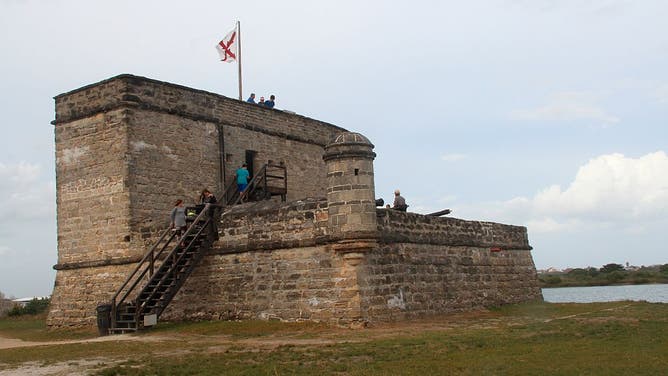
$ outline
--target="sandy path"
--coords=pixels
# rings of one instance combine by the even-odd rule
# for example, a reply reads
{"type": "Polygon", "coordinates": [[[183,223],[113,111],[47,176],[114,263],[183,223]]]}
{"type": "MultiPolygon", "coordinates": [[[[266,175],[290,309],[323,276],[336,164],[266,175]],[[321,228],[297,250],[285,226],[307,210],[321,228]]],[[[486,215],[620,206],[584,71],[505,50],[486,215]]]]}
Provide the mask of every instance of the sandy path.
{"type": "Polygon", "coordinates": [[[41,342],[25,341],[18,339],[4,337],[0,336],[0,349],[4,349],[24,347],[67,344],[80,343],[95,342],[118,341],[129,341],[127,340],[136,341],[141,340],[140,337],[127,334],[121,334],[123,335],[106,336],[87,339],[76,340],[54,341],[41,342]]]}

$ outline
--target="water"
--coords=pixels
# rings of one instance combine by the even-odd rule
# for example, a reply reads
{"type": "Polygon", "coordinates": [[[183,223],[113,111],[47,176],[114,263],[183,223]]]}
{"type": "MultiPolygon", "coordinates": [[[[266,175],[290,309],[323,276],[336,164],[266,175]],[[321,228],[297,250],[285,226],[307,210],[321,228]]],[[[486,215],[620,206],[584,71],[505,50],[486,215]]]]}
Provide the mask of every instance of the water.
{"type": "Polygon", "coordinates": [[[668,284],[649,284],[647,285],[600,286],[584,287],[542,288],[542,291],[545,301],[555,303],[564,303],[568,302],[581,303],[602,302],[628,300],[653,302],[668,303],[668,284]]]}

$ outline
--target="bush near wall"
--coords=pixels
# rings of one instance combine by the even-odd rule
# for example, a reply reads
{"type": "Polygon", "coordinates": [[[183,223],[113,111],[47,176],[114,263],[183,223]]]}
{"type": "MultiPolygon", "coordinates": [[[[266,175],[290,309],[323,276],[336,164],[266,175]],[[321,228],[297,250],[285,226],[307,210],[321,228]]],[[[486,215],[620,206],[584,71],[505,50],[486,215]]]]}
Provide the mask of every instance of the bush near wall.
{"type": "Polygon", "coordinates": [[[50,298],[35,298],[30,301],[24,306],[15,305],[8,313],[9,316],[36,315],[41,313],[46,312],[49,306],[50,302],[50,298]]]}

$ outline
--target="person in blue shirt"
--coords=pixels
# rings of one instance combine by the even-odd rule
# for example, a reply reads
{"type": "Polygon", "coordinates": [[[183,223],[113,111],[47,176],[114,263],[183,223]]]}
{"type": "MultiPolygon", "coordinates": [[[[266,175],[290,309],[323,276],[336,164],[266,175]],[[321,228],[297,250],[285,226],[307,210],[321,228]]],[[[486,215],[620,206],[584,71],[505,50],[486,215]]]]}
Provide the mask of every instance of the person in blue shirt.
{"type": "Polygon", "coordinates": [[[255,104],[256,103],[255,100],[255,93],[251,93],[249,97],[246,101],[246,102],[255,104]]]}
{"type": "Polygon", "coordinates": [[[249,172],[247,169],[247,164],[244,163],[241,168],[238,169],[235,174],[237,182],[238,190],[240,193],[245,191],[246,188],[248,183],[249,176],[249,172]]]}
{"type": "Polygon", "coordinates": [[[275,104],[275,96],[273,95],[271,95],[269,100],[268,100],[264,102],[265,106],[269,107],[270,108],[274,108],[275,104]]]}

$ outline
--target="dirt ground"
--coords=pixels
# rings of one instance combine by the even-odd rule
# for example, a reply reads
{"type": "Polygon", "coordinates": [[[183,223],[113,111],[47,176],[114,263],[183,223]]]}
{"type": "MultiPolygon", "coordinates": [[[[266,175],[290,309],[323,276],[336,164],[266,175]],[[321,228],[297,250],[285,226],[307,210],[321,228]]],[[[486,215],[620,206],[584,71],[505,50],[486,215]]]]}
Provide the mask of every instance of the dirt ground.
{"type": "Polygon", "coordinates": [[[117,341],[138,341],[142,340],[142,337],[127,335],[117,335],[115,336],[107,336],[81,340],[54,341],[44,342],[38,342],[24,341],[19,339],[7,338],[0,336],[0,349],[5,349],[23,347],[29,347],[51,345],[70,344],[75,343],[94,342],[117,341]]]}
{"type": "MultiPolygon", "coordinates": [[[[115,341],[128,341],[157,342],[177,339],[191,343],[206,342],[209,346],[209,351],[216,351],[216,348],[222,349],[231,345],[242,346],[252,350],[269,350],[287,345],[298,346],[315,346],[355,342],[362,342],[428,331],[440,331],[461,328],[494,328],[504,325],[520,325],[537,320],[526,317],[499,317],[487,311],[480,311],[449,315],[443,318],[390,323],[359,329],[333,328],[318,334],[317,338],[305,338],[297,331],[288,334],[284,333],[256,338],[233,338],[228,335],[208,335],[152,333],[148,331],[140,335],[114,335],[78,340],[39,342],[24,341],[0,336],[0,350],[5,349],[25,347],[50,346],[64,344],[115,341]],[[361,329],[364,335],[358,335],[361,329]]],[[[28,375],[43,376],[86,375],[99,364],[104,363],[108,366],[115,363],[109,359],[81,359],[47,365],[34,363],[26,363],[17,368],[4,370],[0,370],[0,376],[28,375]]],[[[573,318],[587,313],[552,318],[538,321],[547,321],[573,318]]]]}
{"type": "MultiPolygon", "coordinates": [[[[364,328],[364,336],[353,336],[359,329],[334,328],[319,334],[317,338],[303,338],[298,331],[288,335],[270,336],[255,338],[234,339],[226,335],[215,336],[179,335],[178,339],[194,343],[201,341],[214,345],[209,347],[209,351],[215,351],[215,347],[224,348],[233,345],[258,350],[269,350],[287,345],[300,346],[316,346],[342,343],[359,342],[400,335],[433,330],[446,330],[465,326],[469,328],[473,327],[486,328],[496,327],[502,322],[485,311],[451,315],[446,318],[386,324],[364,328]]],[[[20,375],[43,376],[88,375],[92,369],[101,363],[112,366],[113,362],[108,359],[81,359],[47,365],[35,363],[26,363],[17,368],[0,370],[0,376],[16,376],[20,375]]],[[[153,334],[149,331],[139,335],[114,335],[78,340],[39,342],[24,341],[0,336],[0,350],[5,349],[26,347],[49,346],[65,344],[114,341],[132,341],[155,342],[176,339],[178,335],[153,334]]]]}
{"type": "MultiPolygon", "coordinates": [[[[17,376],[21,375],[32,376],[71,376],[87,375],[92,367],[103,361],[102,359],[86,359],[88,360],[70,361],[46,365],[35,363],[27,363],[17,368],[6,370],[0,370],[0,376],[17,376]]],[[[117,336],[108,336],[82,340],[55,341],[45,342],[37,342],[25,341],[18,339],[8,338],[0,336],[0,350],[4,349],[26,347],[49,346],[64,344],[91,342],[116,341],[134,341],[141,340],[143,337],[126,335],[119,335],[117,336]]]]}

